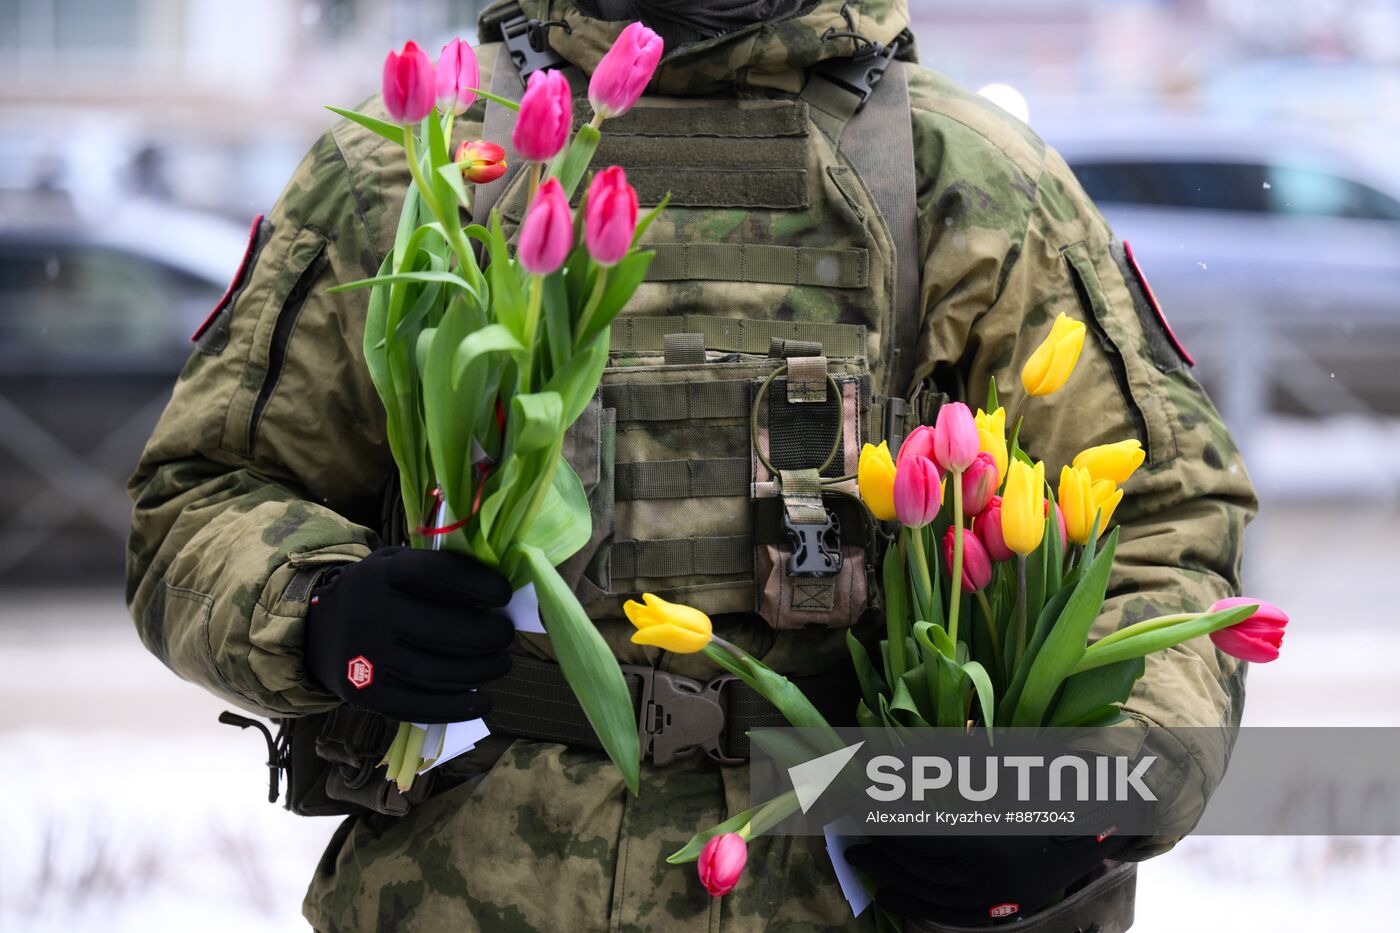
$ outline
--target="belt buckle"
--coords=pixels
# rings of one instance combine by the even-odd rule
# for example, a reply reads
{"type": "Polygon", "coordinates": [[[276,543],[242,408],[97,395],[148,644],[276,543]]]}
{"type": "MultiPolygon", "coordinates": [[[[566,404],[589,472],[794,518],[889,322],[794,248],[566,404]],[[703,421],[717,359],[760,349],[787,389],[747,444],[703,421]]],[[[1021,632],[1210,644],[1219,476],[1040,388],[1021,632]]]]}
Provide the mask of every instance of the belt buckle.
{"type": "Polygon", "coordinates": [[[727,718],[727,706],[723,694],[725,685],[736,678],[728,673],[704,682],[647,666],[623,665],[623,673],[641,678],[642,690],[638,713],[638,731],[642,759],[654,766],[667,766],[679,757],[700,748],[712,759],[725,764],[739,764],[744,760],[726,755],[721,746],[727,718]]]}

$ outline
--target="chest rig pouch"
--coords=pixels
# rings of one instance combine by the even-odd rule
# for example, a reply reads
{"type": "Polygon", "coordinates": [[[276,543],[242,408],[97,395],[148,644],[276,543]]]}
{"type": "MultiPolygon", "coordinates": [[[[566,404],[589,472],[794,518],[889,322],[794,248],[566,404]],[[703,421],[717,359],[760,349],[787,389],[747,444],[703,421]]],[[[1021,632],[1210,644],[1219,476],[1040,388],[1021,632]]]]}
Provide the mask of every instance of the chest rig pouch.
{"type": "MultiPolygon", "coordinates": [[[[889,220],[841,140],[862,138],[851,122],[893,60],[893,50],[880,50],[858,67],[818,70],[801,96],[742,99],[644,97],[629,114],[608,121],[594,165],[622,165],[644,208],[670,196],[668,208],[650,228],[645,246],[656,254],[646,280],[612,328],[612,350],[596,407],[571,430],[567,451],[590,490],[595,538],[566,568],[585,609],[599,622],[622,619],[622,603],[646,591],[714,613],[758,613],[776,630],[843,628],[855,624],[870,600],[874,533],[856,495],[855,475],[861,443],[903,433],[902,405],[914,328],[901,306],[895,230],[907,225],[889,220]]],[[[914,183],[908,95],[901,76],[887,100],[907,149],[886,155],[913,229],[914,183]]],[[[519,176],[494,194],[508,226],[519,224],[525,207],[525,181],[519,176]]],[[[507,90],[515,78],[500,68],[492,90],[507,90]]],[[[581,120],[588,116],[587,100],[577,100],[581,120]]]]}

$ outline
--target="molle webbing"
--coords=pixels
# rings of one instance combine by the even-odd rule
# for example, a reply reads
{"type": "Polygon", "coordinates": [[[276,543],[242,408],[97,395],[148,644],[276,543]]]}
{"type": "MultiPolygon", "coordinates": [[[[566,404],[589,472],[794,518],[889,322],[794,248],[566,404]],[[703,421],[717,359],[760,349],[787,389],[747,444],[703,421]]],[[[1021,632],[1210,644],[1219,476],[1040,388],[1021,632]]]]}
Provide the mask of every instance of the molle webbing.
{"type": "Polygon", "coordinates": [[[775,339],[818,343],[827,358],[842,359],[865,358],[867,328],[858,325],[767,320],[749,320],[703,315],[618,317],[612,325],[611,347],[612,353],[661,355],[664,351],[666,335],[680,333],[702,333],[705,348],[712,351],[768,355],[775,339]]]}
{"type": "Polygon", "coordinates": [[[603,386],[603,405],[615,409],[617,423],[641,421],[686,421],[698,419],[743,418],[749,415],[752,384],[745,380],[730,380],[643,384],[627,383],[603,386]]]}
{"type": "Polygon", "coordinates": [[[737,496],[748,496],[751,479],[751,459],[743,458],[700,460],[678,460],[620,463],[615,466],[615,497],[619,501],[737,496]]]}
{"type": "Polygon", "coordinates": [[[614,579],[665,578],[696,575],[715,576],[751,573],[753,568],[753,540],[748,535],[727,537],[707,537],[615,542],[610,551],[611,572],[614,579]]]}
{"type": "Polygon", "coordinates": [[[867,287],[869,276],[869,254],[864,248],[839,249],[752,244],[691,243],[670,243],[651,246],[656,255],[646,277],[648,281],[722,281],[854,289],[867,287]]]}

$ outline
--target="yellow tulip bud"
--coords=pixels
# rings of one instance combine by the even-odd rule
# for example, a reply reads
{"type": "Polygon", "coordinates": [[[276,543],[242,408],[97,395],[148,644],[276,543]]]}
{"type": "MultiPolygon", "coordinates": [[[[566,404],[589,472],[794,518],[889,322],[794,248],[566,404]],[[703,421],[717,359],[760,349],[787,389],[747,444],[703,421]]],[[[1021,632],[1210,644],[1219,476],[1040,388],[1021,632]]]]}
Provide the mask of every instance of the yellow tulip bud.
{"type": "Polygon", "coordinates": [[[1062,469],[1058,490],[1058,502],[1065,520],[1067,536],[1074,544],[1086,544],[1092,532],[1097,507],[1092,494],[1093,480],[1087,470],[1065,465],[1062,469]]]}
{"type": "Polygon", "coordinates": [[[1108,527],[1116,509],[1121,502],[1124,495],[1123,490],[1119,488],[1110,480],[1098,480],[1093,483],[1091,492],[1094,502],[1094,509],[1098,513],[1099,529],[1099,535],[1102,536],[1108,527]]]}
{"type": "Polygon", "coordinates": [[[712,639],[712,622],[706,614],[692,607],[671,603],[649,593],[643,595],[644,605],[633,600],[627,601],[623,608],[628,619],[637,629],[630,638],[633,644],[655,646],[675,653],[690,654],[702,650],[712,639]]]}
{"type": "Polygon", "coordinates": [[[1021,555],[1031,554],[1041,543],[1044,535],[1046,519],[1044,469],[1043,461],[1032,467],[1019,460],[1013,460],[1010,465],[1007,481],[1002,501],[1001,516],[1003,538],[1007,547],[1021,555]]]}
{"type": "Polygon", "coordinates": [[[1097,446],[1085,450],[1075,457],[1073,463],[1073,467],[1087,469],[1095,481],[1108,480],[1117,485],[1123,485],[1145,460],[1145,453],[1139,440],[1135,438],[1115,443],[1097,446]]]}
{"type": "Polygon", "coordinates": [[[1072,319],[1062,313],[1057,317],[1050,334],[1031,356],[1022,371],[1022,384],[1030,396],[1043,396],[1058,391],[1064,384],[1076,365],[1085,340],[1086,330],[1084,323],[1072,319]]]}
{"type": "Polygon", "coordinates": [[[979,437],[979,447],[981,451],[989,453],[994,459],[998,473],[998,486],[1006,480],[1009,456],[1005,430],[1006,408],[999,408],[990,415],[979,409],[974,417],[979,437]]]}
{"type": "Polygon", "coordinates": [[[894,461],[889,451],[887,442],[882,441],[878,447],[868,444],[862,448],[858,466],[858,486],[861,498],[873,516],[879,521],[892,521],[896,519],[893,492],[896,470],[894,461]]]}

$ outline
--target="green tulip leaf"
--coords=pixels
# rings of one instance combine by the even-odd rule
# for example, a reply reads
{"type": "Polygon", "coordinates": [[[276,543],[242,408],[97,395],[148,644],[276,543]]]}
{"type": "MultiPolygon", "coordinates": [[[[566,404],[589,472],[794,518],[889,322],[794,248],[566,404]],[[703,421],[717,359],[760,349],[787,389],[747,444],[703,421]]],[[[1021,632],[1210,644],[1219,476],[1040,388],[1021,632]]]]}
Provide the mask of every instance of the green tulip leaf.
{"type": "Polygon", "coordinates": [[[557,566],[579,551],[592,538],[592,524],[587,495],[580,479],[567,461],[561,460],[557,463],[552,481],[542,507],[528,528],[522,529],[516,539],[540,549],[553,565],[557,566]]]}
{"type": "Polygon", "coordinates": [[[353,111],[330,106],[325,108],[400,146],[404,145],[404,128],[400,125],[391,123],[353,111]]]}

